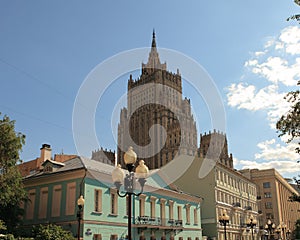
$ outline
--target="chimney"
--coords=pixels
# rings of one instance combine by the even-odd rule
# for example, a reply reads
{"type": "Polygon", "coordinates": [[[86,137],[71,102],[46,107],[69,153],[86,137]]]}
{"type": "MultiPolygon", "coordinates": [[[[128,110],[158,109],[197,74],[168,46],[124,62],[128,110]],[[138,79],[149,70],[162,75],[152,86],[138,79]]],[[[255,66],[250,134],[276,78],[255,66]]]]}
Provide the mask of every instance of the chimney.
{"type": "Polygon", "coordinates": [[[41,149],[40,147],[41,152],[40,159],[40,163],[41,163],[48,159],[49,160],[51,160],[52,150],[51,151],[51,146],[48,144],[43,144],[41,149]]]}

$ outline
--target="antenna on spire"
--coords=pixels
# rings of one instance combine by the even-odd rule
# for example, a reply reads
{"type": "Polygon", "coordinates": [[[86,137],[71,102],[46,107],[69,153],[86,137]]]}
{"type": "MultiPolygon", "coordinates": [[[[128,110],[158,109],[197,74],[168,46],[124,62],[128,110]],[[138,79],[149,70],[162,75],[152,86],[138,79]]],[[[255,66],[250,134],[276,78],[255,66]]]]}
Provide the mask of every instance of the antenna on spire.
{"type": "Polygon", "coordinates": [[[155,34],[155,30],[153,27],[153,33],[152,44],[152,48],[156,48],[155,34]]]}

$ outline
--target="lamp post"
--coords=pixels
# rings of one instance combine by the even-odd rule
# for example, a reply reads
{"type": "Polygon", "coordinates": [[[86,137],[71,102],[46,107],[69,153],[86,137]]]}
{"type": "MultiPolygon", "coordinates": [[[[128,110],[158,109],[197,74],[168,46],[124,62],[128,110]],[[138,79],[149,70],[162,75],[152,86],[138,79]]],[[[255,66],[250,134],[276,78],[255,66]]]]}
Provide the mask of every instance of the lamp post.
{"type": "Polygon", "coordinates": [[[290,238],[291,230],[289,229],[287,229],[286,234],[286,239],[289,240],[290,238]]]}
{"type": "Polygon", "coordinates": [[[136,162],[137,156],[132,147],[129,147],[128,151],[124,155],[124,160],[127,169],[129,173],[125,176],[124,172],[119,164],[112,172],[112,178],[115,185],[117,189],[117,193],[121,198],[128,196],[128,240],[132,240],[131,229],[131,223],[132,209],[131,211],[132,203],[132,195],[138,196],[143,193],[143,189],[146,182],[146,178],[149,171],[147,166],[145,165],[143,160],[139,160],[139,164],[136,168],[136,177],[134,171],[134,165],[136,162]],[[137,178],[139,183],[141,188],[139,193],[134,193],[136,180],[137,178]],[[122,185],[122,182],[124,182],[125,193],[123,194],[120,193],[120,189],[122,185]]]}
{"type": "Polygon", "coordinates": [[[282,228],[284,240],[288,239],[287,238],[287,225],[284,223],[282,223],[281,228],[282,228]]]}
{"type": "Polygon", "coordinates": [[[247,224],[248,225],[246,226],[251,228],[251,232],[252,240],[254,240],[254,235],[253,230],[257,223],[257,220],[255,219],[254,218],[252,214],[251,214],[247,224]]]}
{"type": "Polygon", "coordinates": [[[77,215],[78,224],[77,235],[77,239],[80,240],[80,226],[82,218],[82,213],[85,200],[84,199],[82,195],[78,198],[77,203],[78,208],[77,215]]]}
{"type": "Polygon", "coordinates": [[[272,222],[269,218],[265,226],[265,229],[268,231],[269,235],[268,239],[271,239],[271,235],[273,234],[274,230],[276,227],[274,223],[272,223],[272,222]]]}
{"type": "Polygon", "coordinates": [[[283,221],[278,227],[280,230],[281,228],[283,239],[286,240],[287,236],[286,235],[287,231],[286,233],[287,226],[283,221]]]}
{"type": "Polygon", "coordinates": [[[275,231],[277,234],[278,239],[281,239],[280,236],[281,231],[280,226],[278,226],[275,231]]]}
{"type": "Polygon", "coordinates": [[[229,222],[229,216],[227,215],[227,211],[225,210],[224,209],[222,215],[219,216],[219,223],[224,226],[224,234],[225,238],[224,239],[226,240],[227,239],[226,236],[226,226],[229,222]]]}

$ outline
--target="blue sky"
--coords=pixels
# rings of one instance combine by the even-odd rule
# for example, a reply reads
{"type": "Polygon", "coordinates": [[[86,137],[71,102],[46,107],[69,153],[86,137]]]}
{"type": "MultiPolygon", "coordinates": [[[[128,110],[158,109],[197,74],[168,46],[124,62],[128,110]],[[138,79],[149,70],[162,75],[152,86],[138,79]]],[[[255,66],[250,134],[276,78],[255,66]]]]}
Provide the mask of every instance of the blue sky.
{"type": "MultiPolygon", "coordinates": [[[[86,77],[98,64],[123,51],[150,46],[153,28],[155,28],[158,47],[176,50],[192,58],[204,67],[214,81],[222,97],[226,113],[226,130],[229,146],[229,151],[233,153],[236,168],[252,167],[263,168],[275,167],[282,175],[289,177],[298,175],[297,155],[277,137],[274,122],[279,113],[288,108],[281,100],[285,92],[295,88],[295,83],[299,80],[300,26],[295,22],[287,22],[286,18],[300,10],[292,1],[237,1],[156,1],[146,2],[140,1],[11,1],[0,1],[0,82],[0,111],[16,120],[16,128],[28,136],[21,156],[25,161],[39,157],[39,149],[43,143],[50,143],[54,153],[77,154],[72,132],[72,115],[74,102],[81,85],[86,77]]],[[[112,149],[117,149],[110,132],[104,132],[111,125],[110,112],[118,95],[126,92],[128,73],[116,81],[106,93],[97,111],[95,127],[103,146],[112,149]]],[[[191,98],[193,109],[199,117],[198,126],[199,134],[211,130],[210,120],[204,104],[200,103],[188,85],[184,85],[184,96],[191,98]]]]}

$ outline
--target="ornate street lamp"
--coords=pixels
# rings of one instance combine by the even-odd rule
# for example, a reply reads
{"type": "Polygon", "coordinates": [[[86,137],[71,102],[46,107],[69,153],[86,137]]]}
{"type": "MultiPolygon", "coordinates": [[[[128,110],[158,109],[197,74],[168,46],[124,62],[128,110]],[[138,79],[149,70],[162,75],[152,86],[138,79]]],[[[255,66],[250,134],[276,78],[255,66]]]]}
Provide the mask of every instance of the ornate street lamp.
{"type": "Polygon", "coordinates": [[[219,223],[224,226],[224,232],[225,240],[227,240],[226,235],[226,226],[229,222],[229,215],[228,217],[227,212],[224,208],[222,215],[219,216],[219,223]]]}
{"type": "Polygon", "coordinates": [[[287,234],[286,228],[287,230],[287,226],[283,221],[278,227],[280,230],[281,228],[283,239],[286,240],[287,237],[286,232],[287,234]]]}
{"type": "Polygon", "coordinates": [[[257,223],[257,220],[255,219],[254,218],[252,214],[251,214],[247,224],[248,225],[246,226],[251,228],[251,232],[252,240],[254,240],[254,237],[253,230],[255,227],[257,223]]]}
{"type": "Polygon", "coordinates": [[[133,171],[134,169],[134,165],[136,162],[137,156],[132,147],[129,147],[128,151],[124,155],[124,160],[127,169],[129,173],[125,176],[124,172],[119,164],[112,172],[112,178],[115,185],[117,189],[117,193],[121,198],[128,196],[128,240],[132,240],[131,229],[131,218],[132,212],[131,208],[132,204],[132,195],[138,196],[143,193],[143,189],[146,182],[146,177],[148,176],[149,170],[147,166],[145,165],[143,160],[139,160],[139,164],[136,168],[136,177],[133,171]],[[134,193],[136,180],[140,183],[141,188],[139,193],[134,193]],[[125,193],[123,194],[120,193],[120,189],[124,181],[124,187],[125,193]]]}
{"type": "Polygon", "coordinates": [[[286,239],[289,240],[290,238],[291,230],[289,229],[287,229],[286,235],[286,239]]]}
{"type": "Polygon", "coordinates": [[[82,214],[85,200],[84,199],[82,195],[78,198],[77,203],[78,208],[77,215],[78,224],[77,235],[77,239],[80,240],[80,225],[82,218],[82,214]]]}
{"type": "Polygon", "coordinates": [[[271,239],[271,235],[273,234],[275,227],[276,229],[275,223],[272,223],[272,222],[269,218],[265,226],[265,230],[267,230],[269,235],[268,239],[271,239]]]}
{"type": "Polygon", "coordinates": [[[277,234],[277,238],[280,239],[280,235],[281,231],[280,227],[278,226],[275,231],[277,234]]]}

